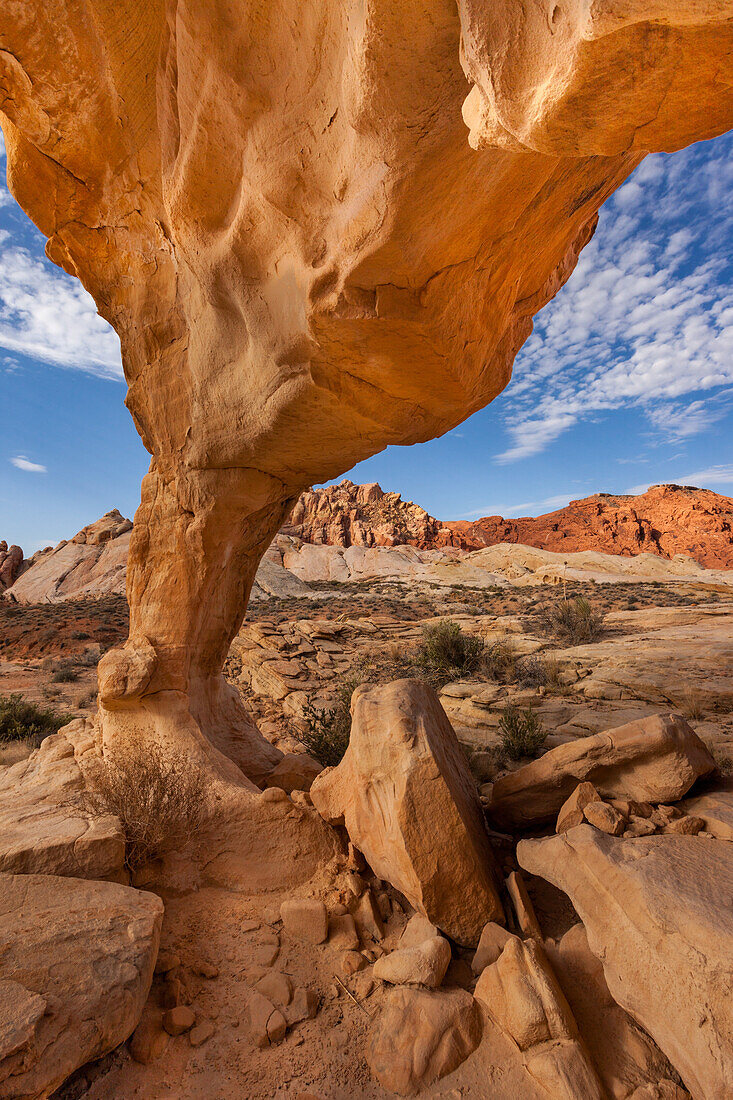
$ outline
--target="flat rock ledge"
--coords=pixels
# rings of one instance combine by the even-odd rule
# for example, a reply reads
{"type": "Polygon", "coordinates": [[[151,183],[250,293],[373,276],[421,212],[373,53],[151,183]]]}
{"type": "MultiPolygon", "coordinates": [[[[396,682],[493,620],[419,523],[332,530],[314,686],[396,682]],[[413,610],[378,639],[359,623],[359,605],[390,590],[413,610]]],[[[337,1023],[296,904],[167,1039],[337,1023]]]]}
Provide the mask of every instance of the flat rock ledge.
{"type": "Polygon", "coordinates": [[[37,1098],[49,1096],[77,1068],[108,1053],[128,1038],[139,1021],[150,987],[158,950],[164,903],[156,895],[116,884],[53,876],[0,874],[0,943],[3,947],[0,974],[0,1098],[37,1098]]]}
{"type": "Polygon", "coordinates": [[[729,842],[710,838],[665,835],[636,839],[614,838],[588,825],[581,825],[549,839],[521,841],[516,852],[521,866],[566,891],[585,926],[591,951],[602,963],[609,990],[614,998],[652,1037],[677,1070],[695,1100],[726,1100],[733,1077],[733,1000],[730,993],[733,946],[733,847],[729,842]]]}

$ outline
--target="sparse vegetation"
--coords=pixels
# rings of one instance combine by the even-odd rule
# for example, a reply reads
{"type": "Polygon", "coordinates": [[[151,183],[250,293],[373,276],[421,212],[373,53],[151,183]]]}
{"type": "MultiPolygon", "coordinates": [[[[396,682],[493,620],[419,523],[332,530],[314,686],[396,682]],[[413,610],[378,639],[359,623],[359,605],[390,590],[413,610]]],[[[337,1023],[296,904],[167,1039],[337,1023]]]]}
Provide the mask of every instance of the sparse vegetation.
{"type": "Polygon", "coordinates": [[[517,677],[517,659],[515,651],[509,641],[499,641],[484,650],[481,665],[482,670],[489,679],[501,683],[513,683],[517,677]]]}
{"type": "Polygon", "coordinates": [[[562,680],[562,669],[556,658],[551,655],[541,656],[534,654],[523,659],[517,666],[517,680],[522,686],[537,689],[543,686],[548,694],[565,695],[570,693],[570,689],[562,680]]]}
{"type": "Polygon", "coordinates": [[[33,747],[37,747],[45,737],[57,732],[61,727],[72,720],[72,716],[60,714],[49,709],[42,708],[24,699],[20,692],[9,695],[0,695],[0,743],[27,740],[33,747]]]}
{"type": "Polygon", "coordinates": [[[558,640],[574,645],[586,644],[597,640],[604,631],[605,613],[592,605],[586,597],[579,596],[573,599],[565,599],[543,608],[538,617],[540,630],[558,640]]]}
{"type": "Polygon", "coordinates": [[[534,757],[544,742],[547,735],[542,726],[541,719],[531,707],[521,710],[514,705],[508,705],[503,711],[499,724],[499,729],[502,747],[507,756],[515,761],[528,757],[534,757]]]}
{"type": "Polygon", "coordinates": [[[125,863],[132,872],[147,863],[183,846],[203,826],[209,812],[211,797],[208,780],[204,772],[195,765],[184,752],[164,752],[159,746],[138,742],[126,745],[124,752],[104,759],[95,774],[87,777],[87,788],[82,798],[83,807],[93,814],[114,814],[120,819],[126,842],[125,863]]]}
{"type": "Polygon", "coordinates": [[[414,662],[422,677],[437,687],[459,677],[469,675],[479,669],[484,655],[485,644],[482,638],[465,633],[455,621],[447,619],[423,627],[422,640],[414,655],[414,662]]]}
{"type": "Polygon", "coordinates": [[[308,728],[299,734],[298,738],[306,751],[325,767],[336,766],[342,759],[348,747],[351,727],[351,698],[355,689],[366,680],[366,675],[362,670],[345,679],[339,686],[333,708],[318,708],[310,702],[303,708],[303,716],[308,728]]]}
{"type": "Polygon", "coordinates": [[[70,661],[59,662],[51,679],[53,683],[69,683],[76,682],[79,678],[79,672],[70,661]]]}

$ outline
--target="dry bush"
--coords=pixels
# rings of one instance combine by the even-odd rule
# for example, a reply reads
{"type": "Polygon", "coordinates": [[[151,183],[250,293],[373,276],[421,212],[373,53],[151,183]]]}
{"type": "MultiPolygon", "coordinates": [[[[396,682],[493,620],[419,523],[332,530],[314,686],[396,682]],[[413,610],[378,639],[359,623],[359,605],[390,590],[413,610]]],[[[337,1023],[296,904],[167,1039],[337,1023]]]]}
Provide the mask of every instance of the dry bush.
{"type": "Polygon", "coordinates": [[[567,642],[571,645],[579,645],[595,641],[604,632],[605,612],[593,607],[588,599],[581,596],[571,600],[564,599],[542,610],[538,618],[540,630],[561,641],[567,642]]]}
{"type": "Polygon", "coordinates": [[[468,675],[478,670],[483,659],[485,645],[483,639],[473,635],[466,634],[457,622],[450,620],[442,620],[434,624],[428,624],[423,627],[422,640],[413,657],[414,663],[420,671],[421,677],[437,687],[462,676],[468,675]]]}
{"type": "Polygon", "coordinates": [[[674,701],[675,708],[681,712],[686,719],[700,720],[704,719],[706,714],[711,708],[706,704],[707,700],[704,693],[694,688],[688,688],[674,701]]]}
{"type": "Polygon", "coordinates": [[[0,695],[0,743],[15,741],[27,741],[34,747],[38,747],[44,738],[57,732],[63,726],[73,720],[73,716],[61,714],[51,710],[44,709],[24,699],[20,692],[7,695],[0,695]]]}
{"type": "Polygon", "coordinates": [[[205,822],[210,811],[211,795],[208,776],[182,751],[164,751],[158,745],[133,742],[126,747],[126,751],[107,756],[93,775],[86,776],[87,788],[82,798],[83,808],[94,815],[113,814],[120,819],[126,843],[125,863],[131,872],[148,862],[185,846],[205,822]]]}
{"type": "Polygon", "coordinates": [[[517,659],[515,651],[509,641],[499,641],[490,646],[484,653],[481,664],[482,670],[489,679],[501,683],[513,683],[517,678],[517,659]]]}
{"type": "Polygon", "coordinates": [[[544,742],[547,735],[542,726],[541,719],[534,710],[530,707],[523,711],[511,704],[504,708],[499,724],[499,730],[502,748],[508,757],[515,761],[528,757],[534,757],[544,742]]]}
{"type": "Polygon", "coordinates": [[[563,695],[570,694],[571,690],[561,679],[562,667],[555,657],[549,655],[542,657],[534,653],[517,664],[517,680],[522,686],[536,689],[543,686],[548,693],[563,695]]]}

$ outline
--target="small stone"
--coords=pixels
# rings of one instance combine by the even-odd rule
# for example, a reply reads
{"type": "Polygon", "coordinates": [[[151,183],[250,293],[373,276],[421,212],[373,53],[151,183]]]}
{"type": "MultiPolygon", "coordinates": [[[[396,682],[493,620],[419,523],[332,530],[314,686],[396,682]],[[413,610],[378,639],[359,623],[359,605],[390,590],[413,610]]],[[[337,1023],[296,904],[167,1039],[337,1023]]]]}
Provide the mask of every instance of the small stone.
{"type": "Polygon", "coordinates": [[[270,968],[276,960],[278,956],[280,948],[279,939],[275,936],[273,940],[269,937],[261,941],[252,944],[248,960],[248,965],[252,967],[270,968]]]}
{"type": "Polygon", "coordinates": [[[313,803],[309,793],[307,791],[299,790],[294,790],[290,797],[293,804],[303,809],[312,807],[313,803]]]}
{"type": "Polygon", "coordinates": [[[629,820],[628,825],[623,834],[624,838],[637,838],[654,834],[658,828],[652,820],[632,815],[629,820]]]}
{"type": "Polygon", "coordinates": [[[384,938],[384,929],[382,919],[373,897],[371,890],[367,889],[360,898],[353,914],[357,927],[362,936],[366,936],[378,942],[384,938]]]}
{"type": "Polygon", "coordinates": [[[216,979],[219,975],[219,970],[217,966],[205,960],[201,960],[192,966],[192,970],[197,974],[209,980],[216,979]]]}
{"type": "Polygon", "coordinates": [[[276,787],[269,787],[263,791],[260,797],[263,802],[272,803],[283,802],[288,801],[288,795],[282,788],[276,787]]]}
{"type": "Polygon", "coordinates": [[[336,915],[332,914],[329,920],[329,933],[328,942],[331,947],[346,950],[356,950],[359,946],[359,939],[353,917],[347,913],[343,915],[336,915]]]}
{"type": "Polygon", "coordinates": [[[278,1007],[283,1007],[289,1004],[292,998],[293,990],[292,983],[288,976],[276,971],[271,971],[257,982],[255,989],[278,1007]]]}
{"type": "Polygon", "coordinates": [[[287,1022],[283,1014],[279,1009],[275,1009],[268,1020],[267,1025],[267,1033],[270,1043],[275,1043],[284,1039],[287,1032],[287,1022]]]}
{"type": "Polygon", "coordinates": [[[533,905],[528,893],[524,879],[520,871],[512,871],[506,879],[506,886],[514,907],[520,929],[526,936],[530,936],[541,943],[543,939],[542,934],[533,905]]]}
{"type": "Polygon", "coordinates": [[[705,822],[702,818],[690,815],[687,815],[673,820],[665,827],[664,832],[669,834],[686,835],[698,835],[705,827],[705,822]]]}
{"type": "Polygon", "coordinates": [[[181,964],[181,959],[175,952],[169,951],[161,950],[158,955],[155,966],[154,974],[163,974],[180,966],[181,964]]]}
{"type": "Polygon", "coordinates": [[[392,906],[390,898],[386,891],[381,891],[375,894],[375,900],[381,917],[384,922],[388,921],[392,913],[392,906]]]}
{"type": "Polygon", "coordinates": [[[242,933],[245,933],[257,930],[261,927],[261,922],[256,920],[249,919],[245,919],[240,924],[239,928],[242,933]]]}
{"type": "Polygon", "coordinates": [[[283,921],[284,930],[294,939],[313,944],[320,944],[328,938],[329,921],[325,904],[319,899],[291,899],[286,901],[281,905],[280,914],[283,921]]]}
{"type": "Polygon", "coordinates": [[[612,806],[602,801],[596,801],[584,806],[584,816],[589,823],[609,835],[618,836],[624,831],[625,822],[622,814],[612,806]]]}
{"type": "Polygon", "coordinates": [[[660,827],[664,827],[672,821],[683,816],[682,811],[672,806],[661,804],[653,808],[650,818],[660,827]]]}
{"type": "Polygon", "coordinates": [[[188,999],[184,985],[178,977],[169,975],[166,979],[162,986],[161,993],[161,1004],[164,1009],[172,1009],[180,1005],[186,1004],[188,999]]]}
{"type": "Polygon", "coordinates": [[[166,1011],[163,1016],[163,1027],[168,1034],[175,1037],[183,1034],[192,1028],[196,1022],[196,1017],[194,1011],[188,1006],[184,1005],[180,1005],[166,1011]]]}
{"type": "Polygon", "coordinates": [[[557,817],[556,833],[562,833],[582,823],[584,819],[583,811],[586,805],[599,800],[599,793],[591,782],[581,782],[562,806],[557,817]]]}
{"type": "Polygon", "coordinates": [[[439,935],[439,930],[424,914],[416,913],[410,918],[403,931],[399,941],[399,949],[418,946],[422,943],[439,935]]]}
{"type": "Polygon", "coordinates": [[[353,894],[357,899],[361,896],[365,889],[365,884],[361,876],[354,872],[347,872],[344,878],[345,889],[353,894]]]}
{"type": "Polygon", "coordinates": [[[142,1065],[149,1065],[163,1054],[169,1041],[168,1035],[163,1028],[162,1015],[159,1011],[146,1004],[141,1020],[132,1035],[129,1042],[129,1049],[133,1060],[142,1065]]]}
{"type": "Polygon", "coordinates": [[[215,1027],[212,1021],[208,1020],[204,1020],[199,1024],[195,1025],[189,1032],[189,1038],[190,1044],[194,1047],[199,1047],[208,1041],[215,1032],[215,1027]]]}
{"type": "Polygon", "coordinates": [[[251,1035],[256,1045],[260,1048],[264,1048],[269,1045],[268,1022],[275,1010],[275,1006],[263,995],[255,991],[250,998],[248,1008],[251,1035]]]}
{"type": "Polygon", "coordinates": [[[344,976],[349,976],[365,968],[367,964],[367,960],[361,953],[354,951],[347,951],[342,954],[340,962],[341,971],[344,976]]]}
{"type": "Polygon", "coordinates": [[[299,987],[295,991],[291,1003],[285,1010],[288,1025],[292,1026],[305,1020],[315,1018],[317,1013],[320,1000],[318,993],[310,989],[299,987]]]}
{"type": "Polygon", "coordinates": [[[349,841],[348,848],[348,865],[350,869],[359,872],[363,872],[366,868],[366,862],[361,852],[349,841]]]}
{"type": "Polygon", "coordinates": [[[511,938],[511,934],[504,928],[495,922],[488,922],[483,929],[479,943],[473,958],[471,966],[474,974],[480,974],[486,966],[493,964],[500,956],[507,941],[511,938]]]}
{"type": "Polygon", "coordinates": [[[431,988],[437,988],[442,982],[451,959],[450,943],[442,937],[437,936],[414,947],[399,949],[380,959],[374,964],[373,973],[375,977],[392,984],[410,984],[421,985],[431,988]]]}

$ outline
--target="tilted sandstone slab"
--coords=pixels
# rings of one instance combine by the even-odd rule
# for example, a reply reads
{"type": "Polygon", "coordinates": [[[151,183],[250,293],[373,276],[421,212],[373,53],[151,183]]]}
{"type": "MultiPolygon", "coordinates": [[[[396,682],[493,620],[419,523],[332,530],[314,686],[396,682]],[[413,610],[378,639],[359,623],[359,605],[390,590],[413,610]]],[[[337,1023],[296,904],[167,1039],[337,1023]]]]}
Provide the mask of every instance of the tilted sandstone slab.
{"type": "Polygon", "coordinates": [[[483,969],[475,990],[475,996],[492,1018],[522,1051],[525,1068],[551,1100],[605,1100],[605,1093],[579,1034],[576,1021],[541,945],[533,940],[523,941],[513,935],[508,940],[497,960],[483,969]]]}
{"type": "Polygon", "coordinates": [[[617,1100],[631,1096],[639,1088],[662,1085],[673,1099],[684,1091],[675,1084],[675,1074],[667,1059],[654,1042],[613,999],[604,976],[602,962],[590,951],[586,930],[581,922],[569,930],[556,945],[548,940],[545,945],[546,953],[578,1024],[580,1032],[607,1094],[617,1100]]]}
{"type": "Polygon", "coordinates": [[[46,739],[30,757],[4,770],[0,777],[0,872],[37,873],[85,878],[118,879],[123,875],[125,844],[119,819],[111,815],[95,816],[85,811],[78,801],[85,787],[80,762],[96,757],[97,749],[89,723],[77,720],[46,739]]]}
{"type": "Polygon", "coordinates": [[[358,688],[352,700],[352,723],[349,747],[338,767],[324,770],[313,782],[310,793],[315,806],[328,822],[343,820],[352,842],[364,855],[377,876],[392,883],[421,912],[458,943],[476,946],[484,926],[489,920],[505,920],[495,884],[494,865],[476,787],[455,734],[432,688],[420,681],[402,680],[383,686],[358,688]]]}
{"type": "Polygon", "coordinates": [[[373,1023],[367,1053],[367,1060],[373,1073],[384,1088],[400,1095],[412,1095],[453,1071],[475,1050],[481,1039],[482,1027],[479,1009],[471,995],[463,990],[437,992],[400,987],[390,991],[379,1015],[373,1023]]]}
{"type": "Polygon", "coordinates": [[[696,779],[714,770],[715,763],[705,745],[679,714],[653,716],[589,737],[558,746],[531,763],[501,778],[494,783],[490,808],[491,817],[504,827],[518,828],[553,820],[580,782],[589,781],[602,796],[653,802],[676,801],[684,796],[696,779]]]}
{"type": "Polygon", "coordinates": [[[515,356],[532,331],[532,318],[565,284],[596,228],[598,209],[651,151],[676,149],[722,132],[733,124],[733,17],[723,0],[610,0],[549,6],[512,0],[418,0],[408,5],[375,0],[305,5],[299,0],[220,4],[27,0],[4,5],[0,57],[0,108],[11,191],[48,239],[47,255],[82,282],[120,337],[129,408],[151,458],[130,540],[126,585],[131,609],[129,644],[118,652],[120,694],[106,698],[99,714],[105,742],[146,740],[182,747],[229,785],[240,783],[222,730],[236,723],[239,765],[252,778],[266,760],[251,721],[221,690],[220,671],[246,609],[259,559],[306,486],[327,481],[390,444],[408,445],[441,435],[493,400],[508,385],[515,356]],[[156,658],[147,683],[132,683],[122,668],[149,644],[156,658]]]}
{"type": "Polygon", "coordinates": [[[164,906],[157,896],[115,884],[43,875],[0,875],[0,941],[3,945],[0,979],[0,1098],[32,1098],[49,1096],[76,1068],[109,1052],[129,1037],[141,1016],[153,976],[164,906]]]}
{"type": "Polygon", "coordinates": [[[601,960],[610,994],[652,1037],[681,1076],[695,1100],[723,1100],[730,1095],[730,1083],[733,1078],[733,1004],[730,993],[733,946],[733,848],[727,842],[704,838],[668,836],[633,839],[613,838],[584,824],[547,840],[521,841],[517,853],[520,864],[533,874],[542,876],[567,893],[587,929],[589,948],[601,960]]]}
{"type": "Polygon", "coordinates": [[[733,785],[729,779],[726,787],[709,791],[692,798],[686,800],[681,808],[686,814],[700,817],[705,821],[704,829],[719,839],[733,841],[733,785]]]}

